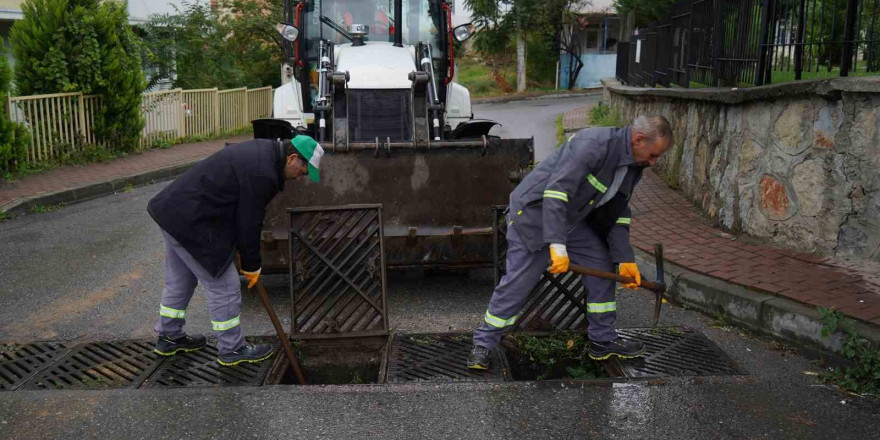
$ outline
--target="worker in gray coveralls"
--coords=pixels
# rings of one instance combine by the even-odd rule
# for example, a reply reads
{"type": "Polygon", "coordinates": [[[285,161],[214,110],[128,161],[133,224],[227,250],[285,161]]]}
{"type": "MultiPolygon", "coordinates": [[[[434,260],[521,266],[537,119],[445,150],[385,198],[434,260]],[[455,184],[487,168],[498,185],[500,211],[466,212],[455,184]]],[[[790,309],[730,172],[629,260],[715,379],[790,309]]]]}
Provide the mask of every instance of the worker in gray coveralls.
{"type": "Polygon", "coordinates": [[[205,289],[213,329],[217,337],[218,363],[225,366],[265,361],[273,354],[272,344],[251,344],[244,339],[240,317],[241,293],[239,272],[247,279],[249,289],[257,283],[261,273],[260,234],[267,205],[285,186],[285,181],[307,176],[317,183],[323,150],[310,136],[298,135],[292,140],[256,139],[229,145],[200,162],[156,195],[148,204],[148,212],[161,228],[165,243],[165,283],[155,329],[159,336],[154,352],[165,356],[201,349],[207,342],[203,335],[187,335],[184,330],[186,310],[198,283],[205,289]],[[236,253],[240,256],[239,271],[232,264],[236,253]]]}
{"type": "MultiPolygon", "coordinates": [[[[511,193],[507,218],[508,223],[506,273],[494,291],[482,324],[474,332],[474,345],[467,364],[470,369],[485,369],[489,367],[490,351],[498,345],[504,335],[515,323],[529,293],[538,281],[550,260],[550,273],[567,273],[570,259],[576,264],[604,271],[613,271],[615,263],[621,275],[633,278],[637,282],[624,287],[636,289],[642,280],[629,241],[629,228],[632,215],[628,204],[644,168],[654,164],[672,143],[672,133],[669,122],[663,116],[637,117],[631,126],[622,128],[592,128],[579,131],[530,173],[511,193]]],[[[591,342],[589,356],[593,359],[606,359],[611,356],[636,357],[644,354],[645,346],[638,341],[626,341],[618,337],[614,327],[616,316],[615,287],[613,281],[583,275],[582,280],[587,290],[588,335],[591,342]]]]}

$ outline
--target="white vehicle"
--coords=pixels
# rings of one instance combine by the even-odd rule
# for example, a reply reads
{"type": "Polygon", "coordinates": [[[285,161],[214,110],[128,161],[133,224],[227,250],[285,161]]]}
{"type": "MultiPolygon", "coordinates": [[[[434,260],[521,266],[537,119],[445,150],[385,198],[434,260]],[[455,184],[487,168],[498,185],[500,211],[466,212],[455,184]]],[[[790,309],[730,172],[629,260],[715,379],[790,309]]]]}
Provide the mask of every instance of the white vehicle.
{"type": "MultiPolygon", "coordinates": [[[[517,178],[533,163],[532,139],[500,139],[488,133],[497,122],[473,118],[469,90],[454,81],[453,39],[464,42],[476,28],[470,23],[452,28],[450,5],[440,0],[285,0],[285,21],[277,29],[284,38],[287,63],[282,67],[283,84],[274,94],[274,118],[253,121],[255,138],[288,139],[306,133],[320,142],[328,155],[321,174],[328,178],[319,184],[304,184],[288,201],[273,201],[266,222],[271,241],[285,240],[286,207],[299,206],[364,203],[383,203],[388,267],[492,267],[491,206],[505,204],[517,178]]],[[[286,246],[277,246],[278,251],[264,250],[264,268],[284,269],[286,246]]]]}

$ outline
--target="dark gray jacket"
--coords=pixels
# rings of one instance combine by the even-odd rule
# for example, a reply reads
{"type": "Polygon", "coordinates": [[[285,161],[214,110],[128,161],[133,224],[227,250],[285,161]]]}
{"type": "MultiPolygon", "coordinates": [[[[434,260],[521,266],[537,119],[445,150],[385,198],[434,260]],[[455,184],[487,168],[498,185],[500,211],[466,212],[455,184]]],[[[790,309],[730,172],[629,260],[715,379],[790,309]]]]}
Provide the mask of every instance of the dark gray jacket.
{"type": "Polygon", "coordinates": [[[279,143],[264,139],[255,139],[236,144],[231,144],[203,160],[166,187],[148,203],[148,212],[160,227],[173,237],[215,278],[224,273],[233,259],[234,251],[239,250],[242,270],[255,271],[261,267],[260,238],[266,207],[276,194],[284,188],[284,147],[279,143]]]}
{"type": "Polygon", "coordinates": [[[551,243],[565,244],[570,230],[580,221],[587,221],[592,229],[607,241],[613,262],[634,262],[634,256],[629,241],[629,231],[631,212],[628,203],[635,187],[641,177],[642,167],[634,165],[631,147],[629,126],[621,129],[611,128],[594,128],[582,130],[573,136],[554,154],[543,161],[515,188],[510,197],[510,223],[524,240],[528,250],[535,251],[551,243]],[[598,209],[594,208],[612,183],[616,169],[621,166],[630,166],[627,175],[614,198],[598,209]]]}

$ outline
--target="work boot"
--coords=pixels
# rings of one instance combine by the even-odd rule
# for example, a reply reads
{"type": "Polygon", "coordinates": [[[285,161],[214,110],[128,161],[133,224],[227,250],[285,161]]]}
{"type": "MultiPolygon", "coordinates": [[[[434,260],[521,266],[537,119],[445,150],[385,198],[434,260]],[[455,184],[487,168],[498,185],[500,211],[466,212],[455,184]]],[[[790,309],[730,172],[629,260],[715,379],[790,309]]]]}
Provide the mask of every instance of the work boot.
{"type": "Polygon", "coordinates": [[[467,361],[467,366],[469,369],[480,370],[488,370],[490,363],[490,356],[491,350],[485,347],[478,345],[474,345],[467,361]]]}
{"type": "Polygon", "coordinates": [[[261,362],[271,357],[274,351],[271,344],[253,344],[246,342],[243,346],[233,352],[226,354],[220,354],[217,360],[220,365],[227,366],[233,366],[242,363],[256,363],[261,362]]]}
{"type": "Polygon", "coordinates": [[[621,358],[634,358],[643,355],[646,349],[644,343],[637,341],[628,341],[619,337],[611,341],[605,342],[592,341],[589,353],[589,357],[594,360],[603,360],[608,359],[611,355],[615,355],[621,358]]]}
{"type": "Polygon", "coordinates": [[[197,351],[206,345],[206,338],[200,334],[190,336],[186,335],[173,339],[166,336],[159,336],[154,351],[156,353],[163,356],[171,356],[181,351],[188,352],[197,351]]]}

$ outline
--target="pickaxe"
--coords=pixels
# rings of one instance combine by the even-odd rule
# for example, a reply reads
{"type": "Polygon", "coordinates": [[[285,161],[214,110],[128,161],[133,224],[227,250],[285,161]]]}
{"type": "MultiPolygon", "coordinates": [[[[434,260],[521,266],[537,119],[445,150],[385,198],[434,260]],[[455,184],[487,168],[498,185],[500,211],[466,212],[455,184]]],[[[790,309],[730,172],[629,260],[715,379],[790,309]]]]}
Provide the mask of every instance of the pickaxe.
{"type": "MultiPolygon", "coordinates": [[[[667,287],[664,281],[663,250],[662,244],[654,244],[657,279],[656,283],[642,279],[640,286],[656,293],[656,298],[652,327],[658,326],[663,297],[667,287]]],[[[570,265],[569,270],[578,274],[592,276],[599,278],[613,280],[624,284],[635,283],[634,279],[614,273],[602,271],[575,265],[570,265]]]]}

